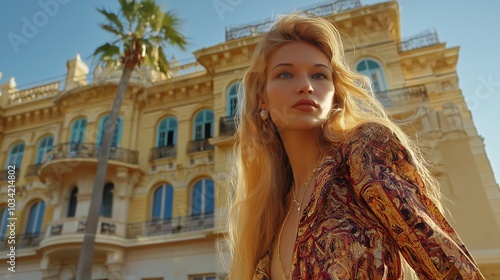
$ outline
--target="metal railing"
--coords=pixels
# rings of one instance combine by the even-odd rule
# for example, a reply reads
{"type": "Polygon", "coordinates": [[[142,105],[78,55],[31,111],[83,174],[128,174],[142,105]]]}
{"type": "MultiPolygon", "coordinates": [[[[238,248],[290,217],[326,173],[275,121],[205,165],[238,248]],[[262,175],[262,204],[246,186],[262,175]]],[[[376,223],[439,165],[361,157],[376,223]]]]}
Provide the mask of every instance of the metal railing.
{"type": "Polygon", "coordinates": [[[177,233],[188,232],[207,229],[214,228],[214,214],[206,214],[202,215],[182,216],[169,219],[165,219],[151,220],[146,222],[130,223],[127,226],[126,238],[131,239],[142,237],[176,234],[177,233]]]}
{"type": "Polygon", "coordinates": [[[376,97],[386,108],[422,102],[428,100],[427,90],[425,85],[415,85],[417,86],[412,86],[395,89],[387,90],[385,91],[375,92],[376,97]]]}
{"type": "Polygon", "coordinates": [[[167,145],[169,146],[158,147],[154,147],[150,149],[150,152],[149,161],[153,161],[157,159],[166,158],[171,158],[176,157],[177,151],[177,147],[174,145],[167,145]]]}
{"type": "Polygon", "coordinates": [[[228,116],[226,117],[222,117],[220,118],[219,127],[219,135],[222,136],[231,136],[235,134],[236,128],[235,117],[233,116],[228,116]]]}
{"type": "MultiPolygon", "coordinates": [[[[253,24],[249,24],[244,26],[238,27],[230,27],[226,28],[226,41],[253,36],[264,33],[269,31],[272,26],[273,26],[274,22],[273,20],[268,20],[261,23],[253,24]]],[[[361,7],[361,0],[339,0],[332,3],[330,3],[305,9],[301,11],[315,14],[319,16],[324,16],[343,12],[349,10],[361,7]]]]}
{"type": "Polygon", "coordinates": [[[30,177],[39,175],[37,173],[40,168],[43,164],[36,164],[28,166],[28,168],[26,172],[25,177],[30,177]]]}
{"type": "MultiPolygon", "coordinates": [[[[100,145],[93,143],[62,143],[54,146],[47,154],[45,162],[52,160],[59,159],[91,158],[98,158],[99,153],[100,149],[100,145]]],[[[109,154],[108,159],[115,160],[131,164],[138,164],[138,153],[139,152],[121,148],[111,147],[109,154]]]]}
{"type": "MultiPolygon", "coordinates": [[[[22,234],[18,234],[15,238],[15,245],[16,249],[31,248],[33,248],[38,247],[41,240],[43,236],[43,233],[24,233],[22,234]]],[[[6,238],[2,241],[2,245],[1,250],[4,251],[9,251],[12,244],[7,243],[9,242],[7,241],[11,239],[6,238]]]]}
{"type": "Polygon", "coordinates": [[[4,181],[8,181],[9,179],[9,174],[14,176],[15,180],[19,180],[18,179],[21,173],[21,169],[20,169],[16,167],[15,170],[10,170],[10,173],[8,169],[0,170],[0,182],[4,181]]]}
{"type": "Polygon", "coordinates": [[[434,31],[425,31],[425,32],[403,41],[400,43],[399,48],[400,52],[403,52],[429,46],[439,44],[438,34],[434,31]]]}
{"type": "Polygon", "coordinates": [[[187,153],[192,153],[200,151],[210,150],[214,150],[214,146],[210,144],[208,139],[203,139],[199,140],[189,141],[187,147],[187,153]]]}

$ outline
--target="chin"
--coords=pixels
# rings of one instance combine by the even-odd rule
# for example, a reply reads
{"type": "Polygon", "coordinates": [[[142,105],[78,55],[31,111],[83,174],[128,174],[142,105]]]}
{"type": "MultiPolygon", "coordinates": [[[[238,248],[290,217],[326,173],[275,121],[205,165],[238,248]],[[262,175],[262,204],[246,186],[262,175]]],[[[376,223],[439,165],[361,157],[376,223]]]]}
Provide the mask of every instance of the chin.
{"type": "Polygon", "coordinates": [[[286,130],[299,130],[310,131],[316,129],[321,129],[321,125],[327,122],[324,120],[320,121],[316,119],[314,120],[294,120],[287,124],[281,126],[282,130],[281,128],[280,130],[280,126],[277,126],[279,131],[286,130]]]}

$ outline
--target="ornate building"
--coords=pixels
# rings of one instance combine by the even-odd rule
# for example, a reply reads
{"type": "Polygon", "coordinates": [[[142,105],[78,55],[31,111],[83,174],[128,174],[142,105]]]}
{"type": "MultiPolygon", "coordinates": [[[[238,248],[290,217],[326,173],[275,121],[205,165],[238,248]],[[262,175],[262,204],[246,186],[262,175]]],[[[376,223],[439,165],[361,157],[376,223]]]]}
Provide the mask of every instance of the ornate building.
{"type": "MultiPolygon", "coordinates": [[[[183,65],[175,63],[166,78],[145,68],[136,71],[128,88],[112,143],[97,235],[92,279],[171,279],[204,280],[214,279],[225,272],[223,257],[230,260],[224,240],[224,221],[227,210],[226,180],[235,127],[232,117],[238,100],[238,86],[249,63],[248,58],[261,36],[270,26],[272,22],[227,29],[226,42],[194,52],[196,62],[183,65]]],[[[0,163],[5,171],[0,174],[0,239],[2,243],[0,277],[8,279],[74,279],[93,185],[101,139],[117,88],[121,70],[97,69],[90,75],[87,65],[78,56],[67,62],[67,80],[21,90],[17,89],[13,79],[2,85],[0,101],[0,163]]],[[[449,218],[488,279],[500,279],[500,192],[485,152],[483,142],[476,130],[458,83],[457,71],[458,47],[449,47],[439,41],[436,33],[424,33],[405,41],[401,40],[398,3],[394,1],[363,7],[358,0],[342,0],[308,10],[334,22],[344,35],[346,54],[353,68],[371,78],[376,95],[397,120],[412,124],[405,127],[411,135],[418,135],[421,144],[438,163],[433,172],[442,184],[442,191],[448,199],[449,218]]]]}

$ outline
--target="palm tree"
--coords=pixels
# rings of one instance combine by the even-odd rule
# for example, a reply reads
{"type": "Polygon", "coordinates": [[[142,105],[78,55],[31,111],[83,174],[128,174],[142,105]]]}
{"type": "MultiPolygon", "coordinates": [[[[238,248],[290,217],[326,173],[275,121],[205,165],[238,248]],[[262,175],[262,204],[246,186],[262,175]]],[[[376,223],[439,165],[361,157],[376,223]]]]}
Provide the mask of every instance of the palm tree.
{"type": "Polygon", "coordinates": [[[118,37],[114,43],[106,43],[95,50],[94,55],[99,60],[98,65],[113,68],[122,67],[122,74],[110,116],[105,128],[98,159],[97,171],[87,220],[84,238],[80,254],[77,276],[77,280],[85,280],[90,279],[94,249],[95,236],[99,218],[99,214],[107,169],[107,162],[113,134],[130,77],[134,69],[144,64],[148,64],[160,72],[167,73],[168,65],[164,51],[167,46],[176,46],[183,50],[187,44],[185,37],[178,32],[179,19],[172,12],[165,12],[152,0],[119,0],[120,8],[120,13],[116,14],[102,9],[97,9],[99,13],[105,16],[108,22],[99,26],[118,37]]]}

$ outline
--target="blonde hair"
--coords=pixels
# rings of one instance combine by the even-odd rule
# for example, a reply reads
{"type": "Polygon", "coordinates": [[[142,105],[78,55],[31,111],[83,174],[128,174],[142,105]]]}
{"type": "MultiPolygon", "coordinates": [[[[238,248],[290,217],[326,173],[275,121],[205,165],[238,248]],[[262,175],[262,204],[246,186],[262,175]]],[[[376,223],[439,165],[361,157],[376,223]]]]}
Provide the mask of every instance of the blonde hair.
{"type": "Polygon", "coordinates": [[[251,279],[259,259],[266,253],[272,242],[274,233],[284,218],[284,201],[292,180],[291,168],[277,129],[271,121],[262,121],[259,105],[265,94],[267,63],[275,51],[281,47],[292,42],[304,42],[316,47],[330,60],[334,75],[333,82],[335,89],[333,104],[334,111],[324,125],[319,148],[323,151],[328,151],[332,146],[345,140],[350,131],[363,123],[376,122],[390,129],[398,138],[409,153],[417,169],[428,188],[430,198],[439,206],[440,197],[436,182],[426,167],[426,163],[415,145],[405,133],[390,119],[389,114],[374,96],[369,79],[351,70],[346,62],[340,35],[332,23],[318,16],[302,13],[294,13],[280,18],[257,46],[252,56],[250,65],[244,77],[244,93],[239,103],[238,124],[235,135],[234,168],[230,182],[232,187],[229,197],[228,233],[227,237],[232,257],[232,264],[228,275],[230,279],[251,279]]]}

